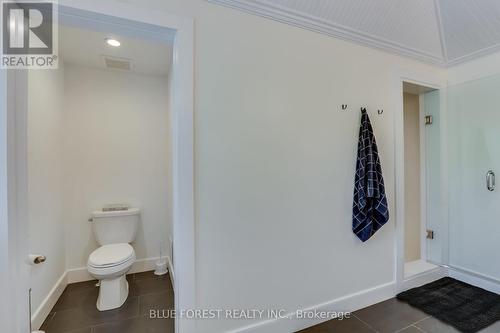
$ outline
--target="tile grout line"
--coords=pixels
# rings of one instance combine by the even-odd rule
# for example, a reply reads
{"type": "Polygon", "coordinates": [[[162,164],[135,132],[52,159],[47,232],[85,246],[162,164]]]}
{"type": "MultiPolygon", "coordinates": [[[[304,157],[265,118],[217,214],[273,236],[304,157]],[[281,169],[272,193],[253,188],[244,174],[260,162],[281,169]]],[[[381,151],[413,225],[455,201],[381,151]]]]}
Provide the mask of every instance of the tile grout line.
{"type": "Polygon", "coordinates": [[[418,330],[424,333],[426,333],[428,332],[424,330],[418,327],[419,326],[411,325],[414,327],[418,330]]]}
{"type": "MultiPolygon", "coordinates": [[[[85,328],[90,333],[97,332],[99,328],[107,324],[116,323],[125,320],[135,319],[145,317],[141,313],[141,309],[146,297],[153,295],[173,292],[173,290],[170,286],[165,289],[150,291],[144,294],[138,293],[136,296],[128,297],[137,299],[135,314],[126,316],[123,318],[110,318],[103,321],[94,323],[84,327],[76,328],[78,329],[85,328]]],[[[51,311],[43,324],[44,328],[48,328],[53,325],[56,320],[60,315],[60,313],[65,313],[69,311],[73,311],[80,308],[80,306],[65,309],[58,311],[51,311]]],[[[163,280],[163,277],[151,276],[146,276],[138,278],[136,274],[133,274],[128,277],[127,281],[132,284],[144,282],[148,283],[152,280],[163,280]]],[[[79,296],[80,293],[87,293],[95,288],[85,288],[82,290],[77,289],[68,291],[66,287],[63,293],[72,296],[79,296]],[[74,293],[76,295],[70,295],[74,293]]],[[[171,282],[168,276],[164,282],[166,283],[171,282]]],[[[62,298],[60,297],[58,301],[62,298]]]]}
{"type": "Polygon", "coordinates": [[[411,326],[413,326],[419,330],[425,333],[427,333],[426,331],[417,326],[417,324],[422,322],[428,319],[433,318],[432,316],[428,316],[424,318],[413,323],[411,326]]]}
{"type": "Polygon", "coordinates": [[[364,321],[353,313],[352,314],[353,316],[366,326],[373,331],[377,333],[380,333],[377,330],[366,322],[364,321]]]}
{"type": "Polygon", "coordinates": [[[414,327],[420,331],[427,333],[427,332],[422,329],[421,329],[415,325],[427,319],[431,318],[431,316],[427,316],[427,317],[421,319],[411,324],[396,331],[394,332],[396,333],[401,332],[411,327],[414,327]]]}

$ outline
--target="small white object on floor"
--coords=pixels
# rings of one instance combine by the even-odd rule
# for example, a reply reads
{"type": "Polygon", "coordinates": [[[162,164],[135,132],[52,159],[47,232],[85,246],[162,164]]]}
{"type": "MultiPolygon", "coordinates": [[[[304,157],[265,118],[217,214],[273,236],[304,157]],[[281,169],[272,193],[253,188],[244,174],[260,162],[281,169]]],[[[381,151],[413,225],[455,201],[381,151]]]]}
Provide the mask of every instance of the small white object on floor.
{"type": "Polygon", "coordinates": [[[168,273],[167,263],[166,260],[162,259],[161,259],[156,262],[156,268],[154,272],[154,274],[159,276],[164,275],[168,273]]]}

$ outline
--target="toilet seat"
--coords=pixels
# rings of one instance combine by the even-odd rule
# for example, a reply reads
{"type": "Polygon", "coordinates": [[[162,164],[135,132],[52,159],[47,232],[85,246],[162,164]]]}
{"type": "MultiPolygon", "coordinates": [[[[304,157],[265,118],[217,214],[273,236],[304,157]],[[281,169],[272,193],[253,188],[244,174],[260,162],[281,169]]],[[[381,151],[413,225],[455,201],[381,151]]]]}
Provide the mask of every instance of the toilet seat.
{"type": "Polygon", "coordinates": [[[97,279],[101,280],[106,279],[112,279],[118,277],[127,273],[135,262],[136,258],[135,252],[132,246],[126,243],[119,243],[117,244],[111,244],[102,246],[94,251],[89,257],[87,264],[87,269],[90,274],[97,279]]]}
{"type": "Polygon", "coordinates": [[[118,244],[110,244],[102,246],[91,253],[88,260],[88,266],[94,268],[110,268],[120,266],[128,261],[135,260],[135,252],[133,248],[130,244],[126,243],[120,243],[118,244]]]}

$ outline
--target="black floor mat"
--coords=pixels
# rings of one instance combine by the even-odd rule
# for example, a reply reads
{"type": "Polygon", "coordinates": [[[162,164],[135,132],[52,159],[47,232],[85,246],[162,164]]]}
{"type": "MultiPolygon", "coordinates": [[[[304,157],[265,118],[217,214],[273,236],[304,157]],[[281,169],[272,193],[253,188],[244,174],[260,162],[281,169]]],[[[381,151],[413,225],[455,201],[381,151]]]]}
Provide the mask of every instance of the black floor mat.
{"type": "Polygon", "coordinates": [[[481,289],[451,278],[446,277],[426,285],[403,292],[397,295],[397,298],[452,326],[465,333],[474,333],[493,324],[500,319],[500,295],[481,289]]]}

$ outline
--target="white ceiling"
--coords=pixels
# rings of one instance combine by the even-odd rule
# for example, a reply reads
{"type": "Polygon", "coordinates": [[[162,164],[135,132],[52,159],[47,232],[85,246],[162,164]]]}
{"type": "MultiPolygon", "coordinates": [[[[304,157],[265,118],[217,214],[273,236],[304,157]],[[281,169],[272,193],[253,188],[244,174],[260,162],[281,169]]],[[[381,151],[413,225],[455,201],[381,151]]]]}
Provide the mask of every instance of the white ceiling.
{"type": "Polygon", "coordinates": [[[500,0],[208,0],[208,1],[235,8],[311,30],[411,57],[427,62],[448,66],[464,62],[500,50],[500,0]]]}
{"type": "Polygon", "coordinates": [[[110,56],[115,58],[128,59],[132,61],[132,72],[139,74],[160,76],[163,75],[168,75],[172,58],[172,48],[171,43],[166,42],[154,41],[99,31],[95,31],[81,28],[61,25],[59,28],[59,55],[63,62],[75,64],[93,68],[106,69],[104,63],[103,56],[110,56]],[[104,42],[107,37],[115,38],[121,42],[121,46],[117,47],[111,47],[104,42]]]}

